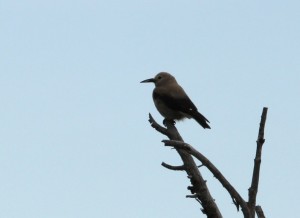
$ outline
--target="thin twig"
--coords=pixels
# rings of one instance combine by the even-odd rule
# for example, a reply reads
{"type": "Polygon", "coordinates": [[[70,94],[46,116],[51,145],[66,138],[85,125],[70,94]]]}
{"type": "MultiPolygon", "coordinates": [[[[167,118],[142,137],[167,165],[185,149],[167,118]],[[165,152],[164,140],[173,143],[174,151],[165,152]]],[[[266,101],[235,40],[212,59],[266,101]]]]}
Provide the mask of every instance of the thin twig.
{"type": "Polygon", "coordinates": [[[198,198],[198,195],[196,194],[192,195],[186,195],[186,198],[198,198]]]}
{"type": "Polygon", "coordinates": [[[161,165],[166,168],[170,170],[179,171],[184,171],[185,169],[184,165],[178,166],[174,166],[167,164],[164,162],[163,161],[161,165]]]}
{"type": "Polygon", "coordinates": [[[156,130],[164,135],[168,136],[169,133],[168,133],[167,129],[158,124],[153,118],[151,114],[149,112],[149,120],[148,120],[153,128],[156,129],[156,130]]]}
{"type": "Polygon", "coordinates": [[[258,189],[260,171],[262,148],[265,141],[264,136],[264,131],[268,108],[264,107],[262,112],[259,130],[257,142],[257,146],[256,153],[254,161],[254,167],[253,172],[251,185],[248,192],[248,202],[250,213],[253,218],[255,217],[255,210],[256,200],[258,189]]]}

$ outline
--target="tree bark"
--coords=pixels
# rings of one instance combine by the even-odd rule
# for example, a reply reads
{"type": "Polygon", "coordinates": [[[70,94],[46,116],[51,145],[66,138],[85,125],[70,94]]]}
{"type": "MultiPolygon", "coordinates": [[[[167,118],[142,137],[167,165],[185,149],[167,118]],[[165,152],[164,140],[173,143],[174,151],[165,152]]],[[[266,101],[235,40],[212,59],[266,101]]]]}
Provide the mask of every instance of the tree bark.
{"type": "MultiPolygon", "coordinates": [[[[207,215],[208,218],[222,218],[222,216],[217,205],[216,204],[209,191],[205,181],[202,176],[195,162],[192,157],[187,151],[180,149],[175,148],[180,156],[183,162],[183,166],[189,178],[192,186],[188,187],[193,195],[187,195],[187,197],[194,198],[202,205],[202,212],[207,215]]],[[[160,126],[153,118],[149,113],[149,121],[151,124],[151,126],[163,134],[167,136],[170,140],[174,140],[184,142],[173,123],[169,121],[164,122],[167,128],[160,126]]]]}

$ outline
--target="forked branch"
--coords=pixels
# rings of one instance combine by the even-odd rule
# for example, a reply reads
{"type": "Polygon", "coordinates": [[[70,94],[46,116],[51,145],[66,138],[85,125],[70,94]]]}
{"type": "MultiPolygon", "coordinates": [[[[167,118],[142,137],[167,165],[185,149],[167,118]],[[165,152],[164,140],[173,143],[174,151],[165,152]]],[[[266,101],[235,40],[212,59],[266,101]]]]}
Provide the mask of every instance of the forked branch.
{"type": "Polygon", "coordinates": [[[249,216],[248,206],[246,202],[229,182],[217,168],[202,154],[190,145],[186,143],[178,141],[167,140],[163,140],[166,146],[171,146],[178,149],[182,149],[185,150],[200,161],[204,166],[208,168],[211,172],[219,181],[228,192],[237,208],[237,210],[239,210],[239,206],[241,206],[243,212],[245,216],[245,217],[249,216]]]}
{"type": "MultiPolygon", "coordinates": [[[[208,218],[223,218],[218,208],[207,187],[206,182],[203,178],[195,162],[192,157],[187,151],[180,149],[176,149],[181,158],[183,162],[183,167],[176,167],[164,164],[165,167],[168,166],[167,168],[172,168],[172,170],[177,169],[184,169],[188,175],[188,177],[193,187],[191,191],[193,195],[187,195],[188,198],[194,198],[201,204],[203,209],[201,209],[203,213],[207,215],[208,218]]],[[[165,121],[166,128],[159,125],[153,118],[149,113],[149,121],[152,127],[156,129],[159,132],[167,136],[171,140],[179,141],[183,142],[182,138],[175,127],[173,122],[169,121],[165,121]]]]}
{"type": "Polygon", "coordinates": [[[173,123],[170,121],[165,121],[166,128],[157,123],[149,113],[149,121],[152,127],[156,129],[159,132],[167,136],[171,140],[163,140],[166,146],[171,146],[175,148],[179,154],[183,162],[183,166],[172,166],[163,162],[162,165],[168,169],[186,171],[191,182],[192,186],[187,187],[193,195],[187,195],[188,198],[194,198],[203,206],[202,212],[207,215],[208,218],[221,218],[222,216],[218,208],[207,187],[206,182],[203,178],[198,168],[205,165],[220,182],[228,192],[237,208],[241,207],[243,213],[245,218],[254,218],[256,213],[259,218],[266,218],[261,207],[256,205],[256,200],[258,188],[261,161],[262,147],[265,141],[264,136],[264,131],[268,108],[263,108],[258,135],[256,153],[254,161],[254,166],[251,185],[249,189],[248,198],[248,202],[245,201],[219,170],[202,154],[190,145],[184,142],[173,123]],[[192,157],[193,156],[203,163],[198,167],[192,157]]]}

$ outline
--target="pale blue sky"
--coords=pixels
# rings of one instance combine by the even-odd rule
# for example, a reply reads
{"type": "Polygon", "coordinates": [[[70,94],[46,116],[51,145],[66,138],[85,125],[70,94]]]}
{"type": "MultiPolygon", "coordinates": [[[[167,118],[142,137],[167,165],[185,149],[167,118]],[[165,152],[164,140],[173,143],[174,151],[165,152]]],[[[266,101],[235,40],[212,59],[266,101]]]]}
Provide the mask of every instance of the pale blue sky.
{"type": "MultiPolygon", "coordinates": [[[[300,200],[299,180],[300,128],[299,101],[300,85],[300,2],[295,0],[279,1],[249,1],[151,0],[105,1],[87,0],[17,1],[0,0],[0,175],[0,218],[7,218],[117,218],[161,218],[202,217],[197,201],[185,198],[189,182],[184,173],[169,171],[160,166],[162,161],[176,165],[182,164],[175,151],[164,147],[160,141],[165,138],[150,127],[147,120],[150,111],[159,123],[163,120],[155,109],[151,97],[153,85],[138,83],[162,71],[173,73],[199,109],[211,122],[212,130],[204,130],[193,120],[176,123],[184,139],[208,157],[224,174],[245,198],[250,184],[260,115],[264,106],[269,107],[265,136],[259,191],[257,201],[263,208],[267,216],[272,218],[293,217],[300,200]]],[[[214,197],[225,217],[242,217],[242,213],[237,213],[229,195],[205,168],[201,170],[214,197]]]]}

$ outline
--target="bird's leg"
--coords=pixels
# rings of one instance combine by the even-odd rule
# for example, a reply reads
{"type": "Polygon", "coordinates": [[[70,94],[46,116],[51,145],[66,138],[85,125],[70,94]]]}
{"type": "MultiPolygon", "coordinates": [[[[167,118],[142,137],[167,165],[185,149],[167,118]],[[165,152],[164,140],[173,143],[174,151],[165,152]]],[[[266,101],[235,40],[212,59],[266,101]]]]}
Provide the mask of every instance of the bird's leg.
{"type": "Polygon", "coordinates": [[[167,122],[172,123],[170,124],[175,125],[176,124],[175,120],[165,118],[163,121],[164,126],[168,127],[167,126],[167,122]]]}

